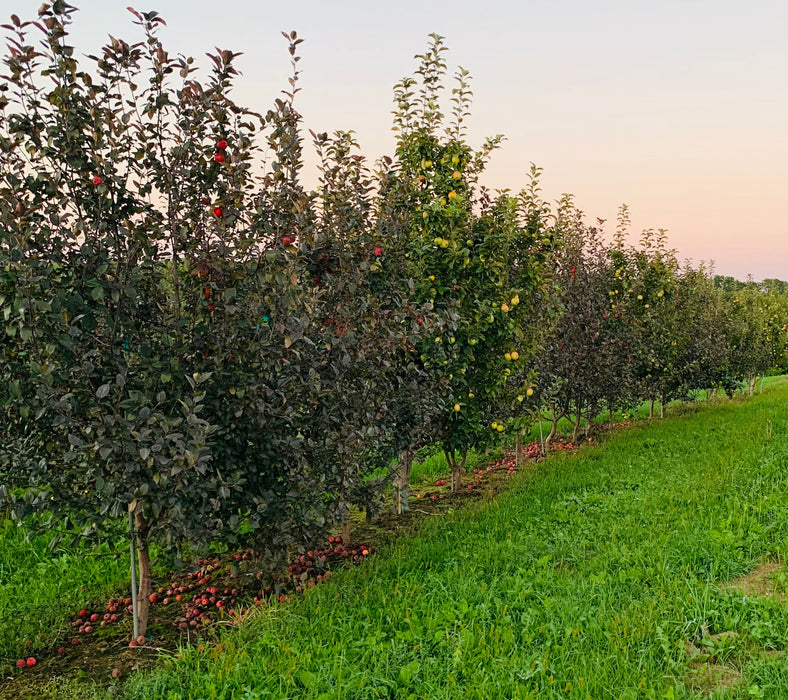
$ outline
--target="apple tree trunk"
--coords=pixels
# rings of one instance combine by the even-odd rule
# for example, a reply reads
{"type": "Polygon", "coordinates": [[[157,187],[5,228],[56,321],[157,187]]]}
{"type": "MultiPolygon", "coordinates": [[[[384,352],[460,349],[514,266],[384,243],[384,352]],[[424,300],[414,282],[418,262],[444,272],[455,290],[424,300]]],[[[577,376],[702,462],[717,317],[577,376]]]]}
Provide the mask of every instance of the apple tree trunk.
{"type": "Polygon", "coordinates": [[[462,474],[467,456],[467,454],[463,455],[459,460],[456,451],[444,452],[447,462],[451,469],[451,488],[453,492],[458,492],[462,487],[462,474]]]}
{"type": "Polygon", "coordinates": [[[136,534],[137,546],[138,575],[139,581],[137,599],[137,612],[139,627],[139,635],[144,636],[146,632],[149,614],[150,602],[150,596],[152,592],[151,561],[149,547],[150,526],[142,513],[136,512],[134,517],[136,534]]]}
{"type": "Polygon", "coordinates": [[[351,540],[351,529],[350,520],[346,519],[342,524],[341,535],[342,539],[342,543],[344,546],[348,546],[351,540]]]}
{"type": "Polygon", "coordinates": [[[408,508],[408,502],[410,483],[410,477],[412,468],[413,456],[413,451],[409,448],[402,452],[398,463],[395,484],[396,514],[403,514],[408,508]]]}
{"type": "Polygon", "coordinates": [[[551,430],[544,442],[546,448],[550,446],[558,431],[558,422],[567,414],[564,412],[560,412],[554,407],[551,412],[551,430]]]}
{"type": "Polygon", "coordinates": [[[575,419],[572,437],[572,442],[576,445],[578,441],[582,418],[582,407],[578,406],[575,413],[575,419]]]}

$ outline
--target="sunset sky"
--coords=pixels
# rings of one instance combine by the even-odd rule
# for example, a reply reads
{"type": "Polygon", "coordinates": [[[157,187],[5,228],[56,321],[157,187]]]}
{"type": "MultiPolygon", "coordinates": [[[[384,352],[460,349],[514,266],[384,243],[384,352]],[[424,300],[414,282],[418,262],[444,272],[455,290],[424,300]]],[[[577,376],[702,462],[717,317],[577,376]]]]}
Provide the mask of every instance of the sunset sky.
{"type": "MultiPolygon", "coordinates": [[[[160,35],[168,51],[202,58],[213,46],[242,52],[235,101],[262,112],[287,84],[289,60],[281,30],[295,29],[303,39],[299,106],[306,127],[318,131],[353,130],[370,160],[392,151],[391,117],[393,84],[416,68],[413,56],[426,48],[430,31],[444,35],[450,74],[459,64],[471,71],[475,97],[469,136],[475,146],[486,136],[502,132],[508,139],[490,163],[486,185],[520,190],[531,161],[544,168],[543,191],[551,201],[570,191],[589,219],[606,218],[611,232],[619,204],[630,205],[634,237],[645,227],[666,228],[680,258],[715,261],[718,274],[788,279],[788,4],[785,0],[651,0],[480,0],[375,2],[356,0],[191,0],[159,0],[151,5],[134,5],[139,10],[157,9],[169,25],[160,35]]],[[[110,33],[130,41],[140,38],[125,7],[134,0],[71,0],[79,8],[71,40],[82,54],[95,52],[110,33]]],[[[12,12],[32,19],[40,0],[0,0],[3,21],[12,12]]]]}

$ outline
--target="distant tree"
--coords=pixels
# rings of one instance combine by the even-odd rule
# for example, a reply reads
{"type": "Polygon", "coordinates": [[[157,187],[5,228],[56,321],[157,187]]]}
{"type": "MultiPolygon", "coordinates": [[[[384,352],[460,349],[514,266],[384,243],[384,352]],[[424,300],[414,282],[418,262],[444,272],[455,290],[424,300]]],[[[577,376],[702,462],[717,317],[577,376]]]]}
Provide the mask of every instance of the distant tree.
{"type": "Polygon", "coordinates": [[[775,359],[773,352],[774,348],[769,341],[769,327],[768,300],[766,294],[760,290],[756,284],[748,283],[738,290],[727,295],[728,318],[727,329],[728,364],[727,381],[724,387],[730,395],[735,387],[735,382],[743,382],[752,394],[757,377],[773,366],[775,359]]]}

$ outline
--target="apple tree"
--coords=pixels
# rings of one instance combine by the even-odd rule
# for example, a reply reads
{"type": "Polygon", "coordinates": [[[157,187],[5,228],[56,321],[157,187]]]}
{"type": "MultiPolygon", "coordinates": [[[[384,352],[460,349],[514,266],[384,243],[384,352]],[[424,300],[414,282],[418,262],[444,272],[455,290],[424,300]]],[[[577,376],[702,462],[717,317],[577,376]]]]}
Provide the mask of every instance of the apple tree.
{"type": "MultiPolygon", "coordinates": [[[[347,514],[349,505],[375,496],[365,479],[371,468],[386,461],[392,429],[381,381],[390,376],[420,328],[401,293],[408,287],[380,282],[388,258],[372,215],[367,177],[344,137],[318,139],[326,150],[322,191],[310,194],[300,185],[302,137],[294,101],[298,71],[291,77],[291,88],[264,116],[253,113],[230,100],[236,54],[226,50],[211,54],[212,72],[198,81],[192,59],[169,56],[158,39],[159,15],[133,12],[145,38],[132,44],[113,38],[93,60],[93,70],[81,70],[66,32],[75,9],[60,0],[42,7],[35,23],[12,17],[0,107],[0,217],[0,300],[5,320],[0,369],[4,378],[0,498],[16,518],[97,539],[117,536],[131,513],[140,565],[139,610],[143,633],[151,582],[151,545],[174,551],[211,542],[232,545],[243,538],[266,553],[270,565],[347,514]],[[264,146],[271,159],[261,174],[254,163],[264,146]],[[43,51],[27,37],[30,32],[44,35],[43,51]]],[[[299,38],[287,35],[294,69],[299,38]]]]}
{"type": "Polygon", "coordinates": [[[727,329],[728,363],[728,386],[723,386],[729,394],[734,386],[733,381],[741,382],[746,385],[750,394],[753,392],[757,377],[763,374],[773,366],[775,361],[774,345],[770,340],[773,336],[774,314],[769,312],[769,301],[767,296],[754,282],[750,281],[735,292],[726,295],[729,309],[727,329]]]}
{"type": "Polygon", "coordinates": [[[563,244],[558,256],[555,277],[560,293],[561,315],[534,362],[538,378],[535,400],[548,409],[552,428],[545,442],[549,444],[556,434],[559,420],[566,417],[574,426],[572,440],[577,441],[582,421],[591,422],[603,405],[611,406],[628,398],[628,357],[626,342],[622,339],[620,314],[610,307],[607,251],[602,240],[601,222],[596,226],[587,225],[568,194],[558,203],[557,224],[563,244]]]}
{"type": "Polygon", "coordinates": [[[678,309],[679,323],[669,342],[675,345],[676,353],[669,377],[674,387],[674,394],[680,398],[688,396],[692,391],[707,389],[720,383],[725,375],[728,362],[727,331],[729,313],[724,292],[715,286],[707,268],[702,264],[696,267],[686,264],[677,273],[675,292],[675,299],[678,309]]]}
{"type": "Polygon", "coordinates": [[[467,451],[491,434],[486,419],[499,397],[514,363],[524,362],[534,350],[536,334],[533,330],[536,304],[547,280],[547,262],[553,241],[545,221],[524,211],[518,199],[506,193],[493,194],[478,184],[490,155],[503,137],[489,138],[478,151],[466,144],[465,126],[471,102],[466,70],[458,70],[452,96],[452,120],[446,125],[440,107],[440,94],[446,70],[442,38],[435,34],[427,51],[419,58],[418,78],[406,78],[395,87],[396,156],[387,175],[388,213],[404,228],[410,244],[407,256],[415,303],[428,305],[441,321],[431,335],[415,344],[414,355],[429,374],[440,411],[430,423],[431,434],[442,446],[452,473],[452,489],[459,490],[467,451]]]}
{"type": "MultiPolygon", "coordinates": [[[[210,538],[222,517],[217,498],[227,486],[212,464],[207,446],[211,428],[201,414],[206,375],[192,365],[177,275],[177,248],[188,232],[171,207],[159,207],[158,200],[176,194],[165,187],[169,165],[161,160],[165,147],[158,136],[170,105],[161,100],[160,79],[165,72],[162,51],[152,36],[160,20],[154,12],[139,18],[148,40],[132,45],[114,39],[95,60],[95,73],[80,69],[66,31],[74,9],[61,1],[41,6],[37,22],[23,22],[12,15],[0,114],[0,217],[0,302],[6,322],[2,345],[3,411],[2,498],[17,519],[43,511],[42,525],[98,538],[116,535],[127,512],[134,518],[141,570],[140,615],[144,631],[150,580],[149,543],[210,538]],[[135,82],[147,68],[152,74],[147,87],[135,82]],[[42,46],[27,38],[30,31],[43,34],[42,46]]],[[[209,154],[192,147],[190,155],[210,171],[209,154]]],[[[176,159],[178,148],[165,148],[176,159]]]]}

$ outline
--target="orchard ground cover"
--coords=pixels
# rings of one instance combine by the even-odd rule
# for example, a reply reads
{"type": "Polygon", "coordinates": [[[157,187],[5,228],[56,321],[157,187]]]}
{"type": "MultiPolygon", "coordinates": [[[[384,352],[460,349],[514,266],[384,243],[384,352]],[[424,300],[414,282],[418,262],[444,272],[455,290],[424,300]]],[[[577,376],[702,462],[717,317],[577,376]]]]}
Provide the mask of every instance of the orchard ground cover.
{"type": "Polygon", "coordinates": [[[785,585],[782,563],[788,547],[788,383],[781,379],[762,395],[746,402],[721,403],[617,434],[607,444],[551,459],[498,499],[427,523],[417,538],[394,545],[363,568],[349,570],[289,605],[272,606],[213,646],[186,648],[157,674],[133,679],[124,691],[129,698],[438,698],[547,697],[594,698],[785,697],[788,693],[788,617],[782,603],[785,585]],[[755,594],[738,584],[766,562],[772,562],[770,584],[755,594]]]}
{"type": "Polygon", "coordinates": [[[3,519],[0,523],[0,658],[5,660],[22,655],[37,654],[40,649],[56,646],[62,631],[62,620],[69,610],[78,609],[84,604],[87,589],[91,598],[113,594],[128,578],[128,557],[116,558],[106,545],[95,551],[62,545],[51,552],[48,546],[52,536],[47,535],[27,539],[27,530],[3,519]]]}

